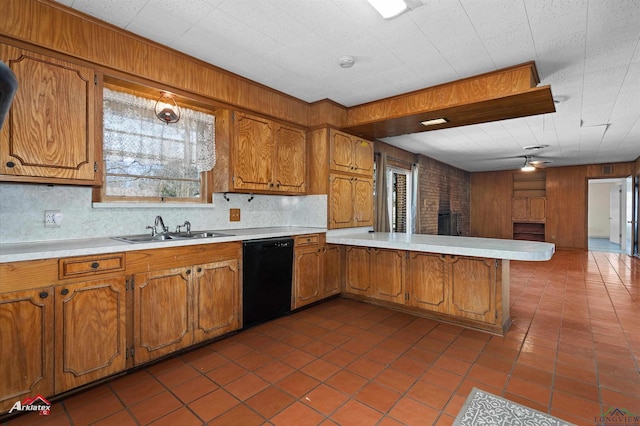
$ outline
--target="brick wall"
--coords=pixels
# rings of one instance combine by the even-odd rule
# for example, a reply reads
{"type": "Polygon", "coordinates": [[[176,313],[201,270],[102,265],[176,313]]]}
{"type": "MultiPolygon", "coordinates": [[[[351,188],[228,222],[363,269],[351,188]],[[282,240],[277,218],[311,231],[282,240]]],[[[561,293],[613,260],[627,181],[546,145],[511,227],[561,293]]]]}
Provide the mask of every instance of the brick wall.
{"type": "Polygon", "coordinates": [[[418,155],[420,170],[419,188],[420,194],[420,227],[418,233],[427,234],[438,234],[438,212],[454,212],[459,214],[458,231],[459,235],[469,236],[470,227],[470,173],[422,155],[418,155]]]}

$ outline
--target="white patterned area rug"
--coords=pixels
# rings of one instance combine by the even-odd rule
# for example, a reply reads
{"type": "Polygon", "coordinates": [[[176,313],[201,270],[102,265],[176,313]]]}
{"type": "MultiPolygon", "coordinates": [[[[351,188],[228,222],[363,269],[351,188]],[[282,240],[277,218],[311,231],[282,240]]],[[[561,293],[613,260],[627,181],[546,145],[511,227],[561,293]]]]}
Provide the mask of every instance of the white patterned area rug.
{"type": "Polygon", "coordinates": [[[575,426],[573,424],[541,412],[521,405],[478,389],[474,387],[470,393],[455,420],[453,426],[491,426],[496,425],[503,426],[575,426]]]}

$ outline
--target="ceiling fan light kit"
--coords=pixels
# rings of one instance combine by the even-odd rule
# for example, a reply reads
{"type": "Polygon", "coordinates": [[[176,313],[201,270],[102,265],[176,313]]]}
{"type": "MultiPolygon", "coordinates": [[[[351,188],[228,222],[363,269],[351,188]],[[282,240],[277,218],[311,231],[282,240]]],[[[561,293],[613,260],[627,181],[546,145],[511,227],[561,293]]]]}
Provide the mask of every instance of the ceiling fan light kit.
{"type": "Polygon", "coordinates": [[[374,9],[385,19],[390,19],[395,17],[401,14],[407,10],[407,3],[403,0],[367,0],[374,9]]]}

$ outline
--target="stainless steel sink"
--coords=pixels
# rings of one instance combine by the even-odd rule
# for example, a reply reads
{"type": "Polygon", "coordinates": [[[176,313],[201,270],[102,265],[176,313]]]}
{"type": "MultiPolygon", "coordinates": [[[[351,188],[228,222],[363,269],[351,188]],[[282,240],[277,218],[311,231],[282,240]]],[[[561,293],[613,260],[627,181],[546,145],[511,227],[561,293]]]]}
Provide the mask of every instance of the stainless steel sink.
{"type": "Polygon", "coordinates": [[[113,239],[129,243],[143,243],[178,240],[183,240],[204,239],[221,237],[232,236],[232,234],[222,233],[211,231],[195,231],[190,233],[184,232],[173,232],[158,234],[153,236],[149,234],[143,234],[123,236],[112,237],[113,239]]]}

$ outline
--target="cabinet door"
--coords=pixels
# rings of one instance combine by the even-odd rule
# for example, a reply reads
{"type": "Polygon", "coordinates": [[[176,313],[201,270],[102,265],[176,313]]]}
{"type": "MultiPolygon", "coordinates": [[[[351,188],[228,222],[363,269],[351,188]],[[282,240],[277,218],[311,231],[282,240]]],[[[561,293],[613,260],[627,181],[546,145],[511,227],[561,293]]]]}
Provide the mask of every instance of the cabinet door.
{"type": "Polygon", "coordinates": [[[495,324],[498,314],[495,306],[496,294],[496,278],[497,262],[493,259],[485,259],[458,257],[453,256],[451,263],[451,295],[450,314],[491,324],[495,324]]]}
{"type": "Polygon", "coordinates": [[[48,182],[47,178],[86,180],[86,184],[92,184],[95,177],[94,114],[95,92],[94,73],[91,69],[42,55],[0,44],[0,59],[8,65],[16,75],[19,85],[7,119],[0,135],[0,174],[13,176],[34,177],[33,182],[48,182]]]}
{"type": "Polygon", "coordinates": [[[333,173],[330,177],[330,184],[328,202],[328,214],[329,228],[333,229],[338,228],[352,227],[353,209],[353,201],[352,177],[333,173]]]}
{"type": "Polygon", "coordinates": [[[53,337],[54,325],[53,288],[44,288],[42,289],[25,291],[14,293],[0,294],[0,328],[2,335],[0,342],[0,412],[8,411],[16,401],[22,401],[27,397],[34,397],[39,394],[46,397],[53,394],[53,337]]]}
{"type": "Polygon", "coordinates": [[[353,180],[353,226],[372,226],[374,221],[373,212],[373,179],[362,178],[360,177],[353,180]]]}
{"type": "Polygon", "coordinates": [[[373,292],[370,268],[370,250],[365,247],[346,247],[346,256],[345,291],[350,293],[370,296],[373,292]]]}
{"type": "Polygon", "coordinates": [[[330,130],[330,151],[329,158],[330,169],[332,170],[344,172],[354,172],[353,141],[352,136],[335,130],[330,130]]]}
{"type": "Polygon", "coordinates": [[[191,268],[177,268],[175,269],[138,274],[134,276],[134,355],[135,363],[139,364],[170,353],[192,344],[193,338],[192,332],[190,276],[193,272],[191,268]]]}
{"type": "Polygon", "coordinates": [[[233,185],[234,189],[255,190],[268,190],[273,189],[273,180],[274,147],[272,122],[269,120],[244,114],[236,113],[234,120],[234,137],[232,154],[233,170],[233,185]]]}
{"type": "Polygon", "coordinates": [[[353,149],[354,162],[353,167],[353,171],[357,173],[372,177],[373,175],[374,153],[374,147],[373,143],[359,138],[355,138],[353,149]]]}
{"type": "Polygon", "coordinates": [[[276,152],[274,180],[275,186],[274,190],[290,193],[304,193],[306,190],[306,133],[304,130],[287,126],[276,124],[275,138],[276,142],[276,152]]]}
{"type": "Polygon", "coordinates": [[[528,220],[528,198],[512,198],[512,220],[517,221],[524,221],[528,220]]]}
{"type": "Polygon", "coordinates": [[[124,370],[126,365],[126,283],[124,276],[116,278],[77,284],[57,286],[55,296],[56,336],[55,393],[59,393],[124,370]]]}
{"type": "Polygon", "coordinates": [[[295,251],[294,266],[294,285],[292,309],[298,308],[319,300],[322,296],[322,287],[324,258],[322,249],[317,244],[309,246],[296,247],[295,251]]]}
{"type": "Polygon", "coordinates": [[[419,308],[442,313],[448,313],[449,302],[448,287],[449,276],[448,271],[448,265],[445,261],[443,255],[429,254],[417,252],[410,252],[408,264],[408,278],[407,291],[409,295],[408,304],[419,308]]]}
{"type": "Polygon", "coordinates": [[[546,198],[539,197],[541,198],[529,198],[529,219],[532,221],[545,221],[546,217],[546,198]]]}
{"type": "Polygon", "coordinates": [[[373,292],[373,297],[377,299],[385,300],[397,303],[404,303],[405,297],[405,266],[406,252],[401,250],[373,249],[370,259],[371,263],[372,279],[374,281],[373,292]]]}
{"type": "Polygon", "coordinates": [[[240,328],[240,296],[239,263],[238,259],[234,259],[194,266],[194,343],[201,342],[240,328]]]}
{"type": "Polygon", "coordinates": [[[328,245],[325,250],[325,257],[324,292],[324,297],[340,293],[342,288],[342,283],[343,279],[342,274],[342,270],[343,258],[342,260],[343,247],[339,245],[328,245]]]}

